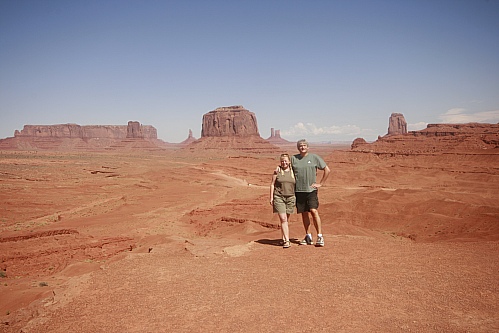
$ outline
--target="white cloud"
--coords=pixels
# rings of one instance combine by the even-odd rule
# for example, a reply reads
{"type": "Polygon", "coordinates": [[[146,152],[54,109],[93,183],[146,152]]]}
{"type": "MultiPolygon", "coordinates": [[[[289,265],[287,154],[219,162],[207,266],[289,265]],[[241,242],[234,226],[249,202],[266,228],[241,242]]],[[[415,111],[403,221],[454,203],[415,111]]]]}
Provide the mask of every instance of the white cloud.
{"type": "Polygon", "coordinates": [[[313,123],[304,123],[300,122],[285,130],[281,130],[281,136],[285,138],[294,139],[298,139],[305,138],[310,141],[332,141],[351,140],[361,135],[366,134],[372,135],[374,131],[367,129],[363,129],[355,125],[331,126],[318,127],[313,123]]]}
{"type": "Polygon", "coordinates": [[[418,131],[426,128],[428,124],[429,123],[423,122],[417,122],[419,123],[408,124],[407,127],[408,131],[418,131]]]}
{"type": "Polygon", "coordinates": [[[443,123],[465,123],[476,122],[495,123],[499,123],[499,110],[488,111],[473,113],[466,113],[467,110],[463,108],[454,108],[449,110],[445,113],[439,116],[439,117],[443,123]]]}

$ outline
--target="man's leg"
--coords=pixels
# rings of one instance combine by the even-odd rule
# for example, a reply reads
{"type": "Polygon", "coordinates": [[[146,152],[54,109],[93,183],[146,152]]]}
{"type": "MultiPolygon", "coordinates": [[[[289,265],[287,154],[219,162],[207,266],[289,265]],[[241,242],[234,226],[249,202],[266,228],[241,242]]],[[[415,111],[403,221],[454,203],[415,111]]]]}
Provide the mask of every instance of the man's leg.
{"type": "Polygon", "coordinates": [[[310,221],[308,205],[308,193],[297,192],[296,195],[296,203],[297,213],[302,214],[302,221],[306,235],[304,239],[300,243],[300,245],[312,245],[313,243],[312,237],[310,233],[310,221]]]}
{"type": "Polygon", "coordinates": [[[305,231],[306,234],[309,234],[310,224],[310,220],[309,213],[307,212],[303,212],[301,213],[302,217],[302,221],[305,231]]]}
{"type": "Polygon", "coordinates": [[[318,212],[317,209],[311,209],[311,213],[313,218],[314,225],[317,231],[317,240],[315,244],[316,247],[323,247],[324,245],[324,238],[322,234],[322,225],[320,217],[318,212]]]}
{"type": "MultiPolygon", "coordinates": [[[[322,234],[322,226],[321,221],[318,210],[316,209],[310,209],[310,213],[311,213],[314,225],[317,232],[317,234],[322,234]]],[[[310,222],[309,223],[310,225],[310,222]]]]}
{"type": "Polygon", "coordinates": [[[300,242],[300,245],[312,245],[313,243],[312,235],[310,233],[310,220],[309,213],[307,212],[302,212],[302,220],[305,231],[306,234],[304,239],[300,242]]]}

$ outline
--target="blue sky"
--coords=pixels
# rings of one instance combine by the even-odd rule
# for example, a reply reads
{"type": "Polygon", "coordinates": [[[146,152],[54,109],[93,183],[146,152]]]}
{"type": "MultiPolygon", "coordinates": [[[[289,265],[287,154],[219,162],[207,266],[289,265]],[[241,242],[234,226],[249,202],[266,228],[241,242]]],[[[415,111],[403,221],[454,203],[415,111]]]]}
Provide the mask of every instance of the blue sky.
{"type": "Polygon", "coordinates": [[[403,113],[411,130],[423,129],[427,123],[480,122],[499,123],[499,0],[392,0],[296,1],[250,0],[108,1],[104,0],[48,1],[0,0],[0,138],[10,137],[26,124],[124,125],[131,120],[156,127],[159,138],[169,142],[179,142],[187,138],[189,128],[199,139],[203,114],[222,106],[241,105],[256,114],[260,133],[263,138],[270,137],[270,128],[280,129],[283,137],[289,140],[307,139],[311,141],[350,141],[360,136],[370,141],[387,133],[388,119],[392,112],[403,113]]]}

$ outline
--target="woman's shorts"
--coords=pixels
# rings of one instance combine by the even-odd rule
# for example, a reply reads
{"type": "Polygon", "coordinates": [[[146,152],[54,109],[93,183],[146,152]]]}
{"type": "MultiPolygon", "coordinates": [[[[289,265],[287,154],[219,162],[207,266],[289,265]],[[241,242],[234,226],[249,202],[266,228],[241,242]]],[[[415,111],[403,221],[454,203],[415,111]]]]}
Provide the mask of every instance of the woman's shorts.
{"type": "Polygon", "coordinates": [[[311,208],[312,209],[318,209],[319,205],[318,195],[317,190],[315,190],[311,192],[296,192],[296,203],[297,213],[309,212],[311,208]]]}
{"type": "Polygon", "coordinates": [[[295,196],[291,196],[287,197],[279,196],[274,195],[273,200],[273,209],[274,213],[278,213],[283,214],[281,213],[292,214],[294,211],[295,205],[296,203],[295,196]]]}

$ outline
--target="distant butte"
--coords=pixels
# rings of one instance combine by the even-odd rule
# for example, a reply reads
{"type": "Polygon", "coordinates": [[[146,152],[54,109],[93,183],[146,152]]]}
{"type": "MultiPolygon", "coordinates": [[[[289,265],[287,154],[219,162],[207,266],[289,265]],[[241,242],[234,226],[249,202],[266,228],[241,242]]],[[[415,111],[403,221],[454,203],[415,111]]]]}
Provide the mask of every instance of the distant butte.
{"type": "Polygon", "coordinates": [[[428,124],[426,129],[415,131],[407,131],[407,124],[402,114],[394,113],[389,120],[388,134],[384,136],[379,136],[375,142],[367,143],[364,139],[360,138],[355,139],[350,148],[355,151],[376,153],[381,154],[385,153],[412,154],[427,154],[447,152],[470,151],[494,149],[499,148],[499,124],[476,123],[454,124],[428,124]]]}
{"type": "Polygon", "coordinates": [[[259,133],[255,114],[246,109],[242,105],[234,106],[220,107],[203,115],[202,126],[202,132],[201,137],[229,137],[236,136],[234,137],[259,136],[259,133]]]}
{"type": "Polygon", "coordinates": [[[407,134],[407,123],[402,113],[392,113],[389,119],[388,135],[392,135],[407,134]]]}
{"type": "Polygon", "coordinates": [[[266,139],[268,141],[273,144],[280,145],[285,144],[289,144],[293,142],[291,142],[282,138],[280,134],[280,130],[279,130],[272,128],[271,129],[271,133],[270,137],[266,139]]]}
{"type": "Polygon", "coordinates": [[[195,137],[194,137],[191,129],[189,129],[189,133],[187,139],[186,139],[183,141],[178,144],[180,145],[187,145],[197,140],[196,139],[195,137]]]}
{"type": "Polygon", "coordinates": [[[233,106],[219,107],[203,115],[202,124],[202,131],[201,138],[190,144],[187,148],[192,151],[205,151],[210,150],[214,151],[227,150],[240,150],[259,153],[264,152],[277,152],[277,147],[260,137],[258,128],[256,115],[240,105],[233,106]]]}

